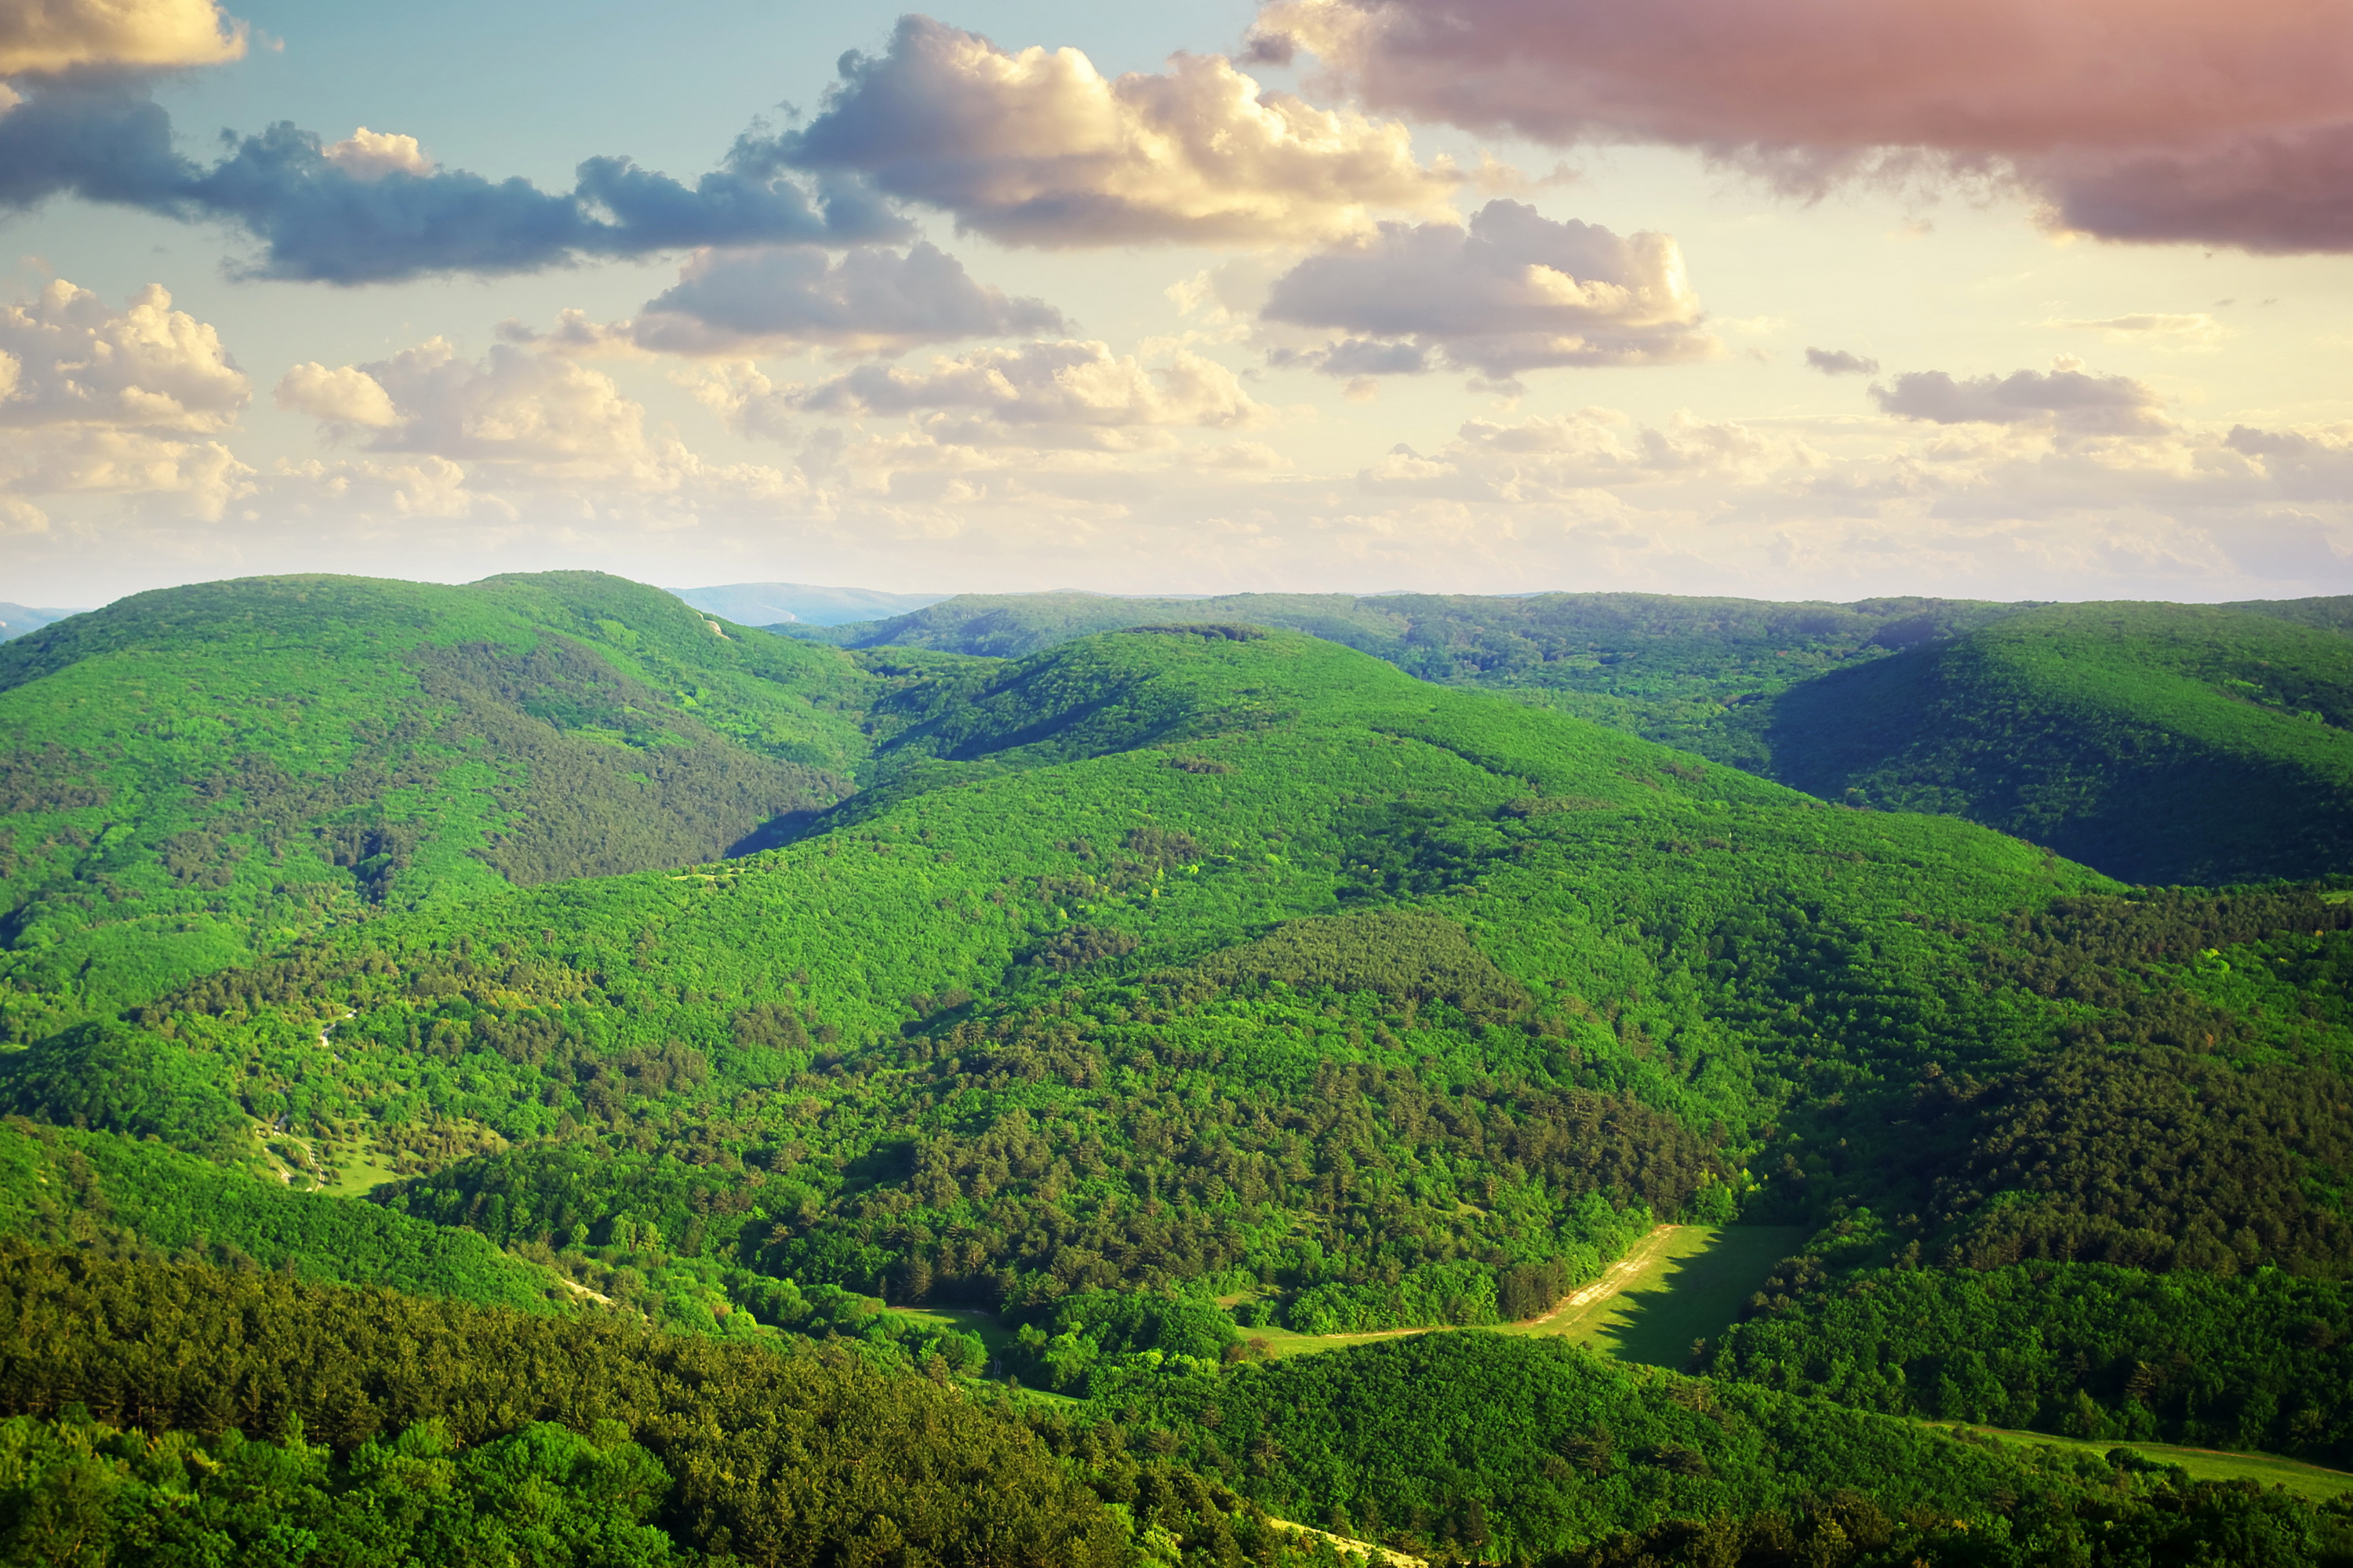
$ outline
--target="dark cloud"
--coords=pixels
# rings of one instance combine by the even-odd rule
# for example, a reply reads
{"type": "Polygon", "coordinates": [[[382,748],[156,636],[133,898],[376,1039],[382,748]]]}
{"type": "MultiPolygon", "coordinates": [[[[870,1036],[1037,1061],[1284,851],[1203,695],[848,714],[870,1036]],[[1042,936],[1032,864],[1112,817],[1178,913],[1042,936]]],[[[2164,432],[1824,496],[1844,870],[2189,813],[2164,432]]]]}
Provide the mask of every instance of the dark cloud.
{"type": "Polygon", "coordinates": [[[1064,334],[1068,324],[1060,313],[1040,300],[1015,297],[973,281],[957,260],[921,241],[903,253],[861,247],[831,262],[821,248],[800,246],[706,251],[689,262],[677,284],[648,303],[630,331],[636,344],[651,351],[695,354],[738,354],[810,344],[856,353],[897,353],[919,345],[976,337],[1064,334]]]}
{"type": "Polygon", "coordinates": [[[168,115],[138,88],[115,82],[41,84],[0,119],[0,207],[26,207],[58,194],[134,207],[185,220],[225,220],[254,238],[259,252],[238,270],[251,276],[355,284],[452,271],[492,273],[529,271],[594,256],[621,256],[710,245],[786,241],[851,243],[899,238],[908,227],[851,179],[822,184],[814,196],[785,173],[775,139],[742,137],[718,168],[689,185],[617,157],[583,163],[572,192],[547,192],[519,177],[497,182],[466,172],[354,174],[328,157],[319,136],[286,123],[236,141],[209,166],[178,155],[168,115]]]}
{"type": "Polygon", "coordinates": [[[1680,252],[1672,238],[1649,232],[1623,238],[1599,225],[1547,220],[1530,206],[1497,199],[1472,215],[1468,226],[1384,224],[1374,237],[1308,258],[1275,281],[1261,314],[1271,323],[1341,331],[1350,335],[1326,347],[1283,356],[1339,376],[1410,373],[1442,364],[1500,378],[1541,366],[1655,365],[1712,356],[1722,350],[1700,326],[1703,313],[1685,279],[1680,252]]]}
{"type": "Polygon", "coordinates": [[[2261,253],[2353,252],[2353,123],[2298,134],[2246,139],[2196,153],[2154,155],[2111,163],[2079,160],[2052,160],[2039,171],[2051,191],[2056,216],[2067,228],[2115,239],[2225,244],[2261,253]]]}
{"type": "Polygon", "coordinates": [[[2072,228],[2110,238],[2227,244],[2265,252],[2353,250],[2353,0],[2260,0],[2149,5],[2143,0],[1958,3],[1954,0],[1266,0],[1253,32],[1255,57],[1284,60],[1310,52],[1325,73],[1373,108],[1558,144],[1643,142],[1685,146],[1810,193],[1862,173],[2016,176],[2072,228]]]}
{"type": "Polygon", "coordinates": [[[1892,387],[1874,385],[1870,393],[1883,411],[1904,418],[1943,424],[1984,423],[2009,426],[2049,424],[2073,434],[2127,434],[2164,429],[2161,398],[2144,383],[2128,376],[2097,376],[2064,366],[2048,373],[2021,370],[2008,376],[1957,379],[1944,371],[1909,373],[1896,377],[1892,387]]]}
{"type": "Polygon", "coordinates": [[[1843,350],[1829,350],[1810,346],[1806,351],[1806,361],[1811,368],[1831,376],[1875,374],[1881,367],[1876,358],[1862,357],[1843,350]]]}

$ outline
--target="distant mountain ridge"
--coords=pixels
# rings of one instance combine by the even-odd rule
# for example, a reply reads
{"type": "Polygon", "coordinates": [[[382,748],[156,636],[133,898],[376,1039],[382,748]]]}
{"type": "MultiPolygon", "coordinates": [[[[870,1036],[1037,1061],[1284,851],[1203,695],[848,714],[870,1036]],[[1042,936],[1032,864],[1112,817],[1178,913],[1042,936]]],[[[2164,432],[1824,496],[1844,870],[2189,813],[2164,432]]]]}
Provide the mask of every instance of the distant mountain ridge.
{"type": "Polygon", "coordinates": [[[673,590],[678,598],[693,607],[747,626],[794,624],[823,627],[902,615],[951,598],[944,594],[905,594],[855,588],[818,586],[782,582],[733,584],[673,590]]]}
{"type": "Polygon", "coordinates": [[[87,612],[81,609],[34,608],[0,600],[0,641],[10,641],[71,616],[87,612]]]}

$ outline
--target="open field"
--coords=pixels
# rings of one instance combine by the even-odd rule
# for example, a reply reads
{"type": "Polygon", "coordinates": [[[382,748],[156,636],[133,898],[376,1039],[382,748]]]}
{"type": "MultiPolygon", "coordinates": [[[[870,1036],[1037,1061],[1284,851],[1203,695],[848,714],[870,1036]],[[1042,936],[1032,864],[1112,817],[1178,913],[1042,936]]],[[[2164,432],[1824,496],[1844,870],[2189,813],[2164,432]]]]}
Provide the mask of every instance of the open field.
{"type": "MultiPolygon", "coordinates": [[[[1487,1330],[1508,1335],[1558,1335],[1584,1343],[1618,1359],[1681,1370],[1689,1359],[1694,1340],[1715,1336],[1736,1319],[1741,1306],[1763,1283],[1774,1265],[1803,1241],[1802,1228],[1662,1225],[1638,1243],[1600,1278],[1584,1287],[1547,1315],[1526,1322],[1490,1326],[1487,1330]]],[[[1278,1357],[1332,1350],[1371,1340],[1447,1330],[1419,1328],[1368,1333],[1310,1336],[1275,1328],[1247,1330],[1248,1338],[1263,1340],[1270,1354],[1278,1357]]]]}
{"type": "Polygon", "coordinates": [[[2271,1455],[2211,1450],[2146,1442],[2076,1439],[2033,1432],[1978,1426],[1964,1426],[1959,1429],[2018,1445],[2040,1445],[2104,1455],[2122,1446],[2160,1463],[2178,1465],[2197,1480],[2253,1480],[2264,1487],[2279,1486],[2295,1494],[2321,1501],[2353,1491],[2353,1475],[2271,1455]]]}
{"type": "Polygon", "coordinates": [[[1681,1225],[1663,1228],[1633,1250],[1625,1262],[1640,1263],[1609,1290],[1530,1324],[1507,1326],[1505,1332],[1560,1334],[1617,1358],[1680,1371],[1688,1361],[1695,1340],[1713,1338],[1736,1320],[1742,1305],[1761,1287],[1774,1266],[1803,1242],[1804,1230],[1794,1227],[1711,1227],[1681,1225]]]}

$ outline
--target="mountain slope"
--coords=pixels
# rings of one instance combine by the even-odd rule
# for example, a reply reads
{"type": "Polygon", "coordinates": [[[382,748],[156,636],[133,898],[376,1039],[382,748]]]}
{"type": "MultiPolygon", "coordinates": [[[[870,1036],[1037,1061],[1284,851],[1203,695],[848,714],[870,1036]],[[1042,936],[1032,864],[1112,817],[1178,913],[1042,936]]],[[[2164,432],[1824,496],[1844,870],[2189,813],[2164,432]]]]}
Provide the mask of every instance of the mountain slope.
{"type": "Polygon", "coordinates": [[[1609,593],[1496,597],[1393,594],[1377,596],[1249,594],[1195,599],[1121,599],[1072,593],[960,597],[894,619],[826,628],[777,626],[776,632],[856,649],[917,648],[997,657],[1024,657],[1078,637],[1138,625],[1240,622],[1304,631],[1373,654],[1423,680],[1522,694],[1521,700],[1593,720],[1757,771],[1764,754],[1755,734],[1756,705],[1799,680],[1994,620],[2025,607],[1919,599],[1869,600],[1845,605],[1609,593]]]}
{"type": "Polygon", "coordinates": [[[870,680],[839,655],[738,630],[733,635],[659,591],[584,573],[446,588],[343,578],[257,579],[142,594],[10,642],[0,652],[0,1033],[23,1041],[83,1012],[109,1011],[284,939],[397,905],[513,885],[711,860],[781,816],[831,805],[867,742],[850,715],[870,680]]]}
{"type": "Polygon", "coordinates": [[[2166,884],[2306,877],[2353,869],[2353,639],[2272,616],[2215,607],[2116,604],[2039,609],[1942,643],[1798,685],[1774,702],[1766,735],[1773,776],[1819,795],[1891,809],[1950,812],[1997,826],[2130,881],[2166,884]]]}

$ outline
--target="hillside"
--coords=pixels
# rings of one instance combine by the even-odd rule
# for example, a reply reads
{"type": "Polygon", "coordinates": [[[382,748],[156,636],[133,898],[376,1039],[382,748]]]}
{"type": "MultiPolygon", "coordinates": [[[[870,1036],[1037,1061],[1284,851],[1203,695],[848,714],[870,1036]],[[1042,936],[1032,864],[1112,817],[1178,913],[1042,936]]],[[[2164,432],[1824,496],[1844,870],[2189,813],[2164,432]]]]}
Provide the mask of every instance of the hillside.
{"type": "Polygon", "coordinates": [[[105,1012],[295,937],[396,906],[498,887],[712,860],[778,819],[838,800],[866,741],[844,709],[870,683],[839,656],[736,629],[732,635],[667,595],[613,578],[575,574],[446,587],[337,578],[256,579],[142,594],[9,642],[0,654],[0,1034],[21,1043],[86,1012],[105,1012]]]}
{"type": "Polygon", "coordinates": [[[2129,881],[2157,884],[2234,882],[2353,872],[2353,640],[2337,630],[2231,608],[2113,604],[2045,608],[1867,666],[1830,673],[1788,690],[1774,702],[1765,735],[1773,777],[1819,795],[1888,809],[1950,812],[2001,828],[2129,881]]]}
{"type": "Polygon", "coordinates": [[[1992,621],[2024,607],[1927,599],[1872,600],[1845,605],[1609,593],[1501,597],[1390,594],[1377,596],[1250,594],[1191,599],[1123,599],[1058,592],[1021,596],[960,596],[893,619],[829,627],[775,625],[778,633],[855,649],[918,648],[993,657],[1024,657],[1075,638],[1137,625],[1239,622],[1300,630],[1370,653],[1425,681],[1521,694],[1521,700],[1599,722],[1755,771],[1762,771],[1754,706],[1800,680],[1992,621]]]}
{"type": "MultiPolygon", "coordinates": [[[[6,652],[27,750],[79,723],[111,668],[107,743],[55,747],[135,801],[214,758],[241,777],[264,719],[337,761],[367,739],[352,692],[409,713],[412,784],[367,798],[435,830],[375,898],[298,833],[244,846],[237,876],[317,863],[351,894],[139,991],[23,968],[26,1047],[0,1062],[0,1278],[36,1324],[100,1313],[121,1333],[0,1347],[0,1405],[27,1454],[101,1442],[132,1467],[142,1431],[333,1433],[322,1495],[365,1496],[375,1433],[442,1430],[470,1449],[559,1426],[661,1469],[631,1522],[697,1550],[769,1530],[763,1563],[868,1528],[826,1504],[783,1521],[761,1511],[795,1494],[733,1390],[821,1405],[844,1389],[909,1427],[889,1460],[912,1498],[970,1499],[998,1450],[1067,1562],[1274,1560],[1282,1517],[1416,1551],[1581,1563],[1703,1513],[1746,1539],[1877,1540],[1907,1561],[2041,1562],[2127,1522],[2141,1541],[2279,1528],[2326,1545],[2330,1516],[2073,1456],[2029,1461],[1920,1431],[1918,1415],[2044,1424],[2080,1436],[2217,1436],[2334,1457],[2348,1412],[2322,1395],[2353,1269],[2353,906],[2322,888],[2147,892],[1957,816],[1855,809],[1505,694],[1429,683],[1331,639],[1231,622],[1173,622],[1071,639],[1016,659],[761,639],[611,579],[554,578],[433,590],[372,583],[227,585],[35,636],[6,652]],[[1808,1239],[1689,1379],[1522,1337],[1460,1333],[1259,1363],[1253,1330],[1377,1336],[1533,1319],[1666,1221],[1746,1220],[1800,1226],[1808,1239]],[[501,766],[561,744],[799,768],[834,791],[726,843],[609,874],[540,876],[497,857],[535,813],[548,857],[611,853],[554,810],[492,818],[501,766]],[[2051,1302],[2052,1353],[1970,1363],[1962,1352],[2021,1300],[2051,1302]],[[2232,1358],[2230,1410],[2178,1365],[2235,1319],[2263,1340],[2232,1358]],[[545,1389],[512,1386],[495,1351],[415,1358],[464,1339],[553,1372],[545,1389]],[[313,592],[372,634],[287,631],[313,592]],[[55,1379],[116,1436],[70,1438],[55,1379]],[[450,650],[518,675],[439,684],[450,650]],[[993,1407],[986,1372],[1061,1398],[993,1407]],[[251,1418],[211,1415],[207,1377],[238,1386],[251,1418]],[[2189,1304],[2169,1340],[2150,1330],[2152,1300],[2189,1304]],[[332,1282],[400,1287],[355,1306],[332,1282]]],[[[941,1561],[990,1561],[940,1500],[887,1515],[941,1561]]]]}
{"type": "Polygon", "coordinates": [[[2031,606],[1896,599],[1833,606],[1620,595],[1539,595],[1515,599],[1251,595],[1204,600],[1131,600],[1068,594],[958,598],[892,620],[828,629],[774,628],[855,648],[906,647],[1014,657],[1117,626],[1234,620],[1289,627],[1362,650],[1429,681],[1492,691],[1667,743],[1832,800],[1882,808],[1957,814],[2050,847],[2128,882],[2204,883],[2314,876],[2353,868],[2353,832],[2337,713],[2353,704],[2353,600],[2328,599],[2229,605],[2031,606]]]}

